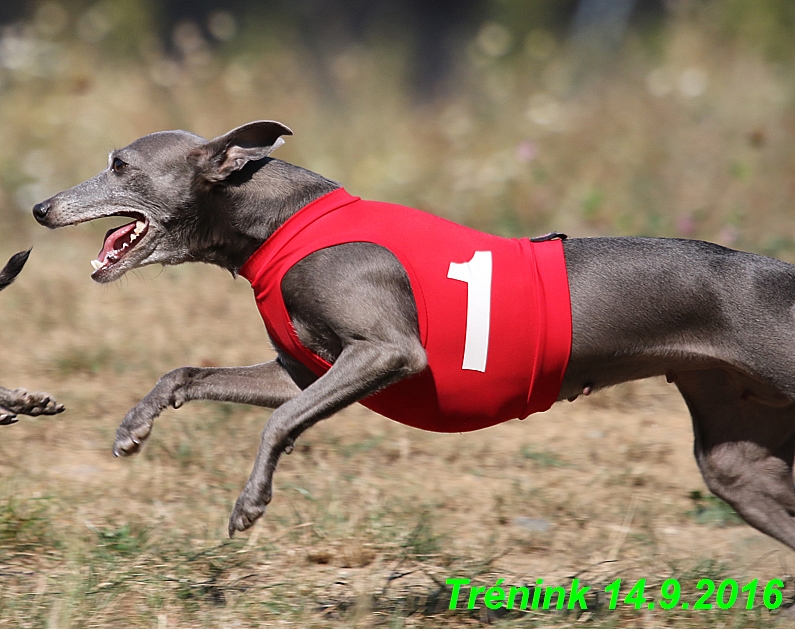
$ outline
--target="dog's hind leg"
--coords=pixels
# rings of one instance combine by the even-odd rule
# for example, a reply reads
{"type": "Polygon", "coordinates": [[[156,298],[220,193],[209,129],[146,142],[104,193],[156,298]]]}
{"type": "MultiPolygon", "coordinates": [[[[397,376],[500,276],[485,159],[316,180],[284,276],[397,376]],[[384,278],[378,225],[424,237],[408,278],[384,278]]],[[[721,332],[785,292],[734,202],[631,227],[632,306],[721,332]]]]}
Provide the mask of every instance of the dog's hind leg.
{"type": "Polygon", "coordinates": [[[726,501],[752,526],[795,549],[795,487],[793,483],[793,457],[795,453],[795,404],[776,396],[768,397],[752,393],[757,384],[745,375],[725,369],[708,370],[677,373],[675,381],[687,404],[692,416],[695,436],[695,457],[705,481],[711,491],[726,501]]]}

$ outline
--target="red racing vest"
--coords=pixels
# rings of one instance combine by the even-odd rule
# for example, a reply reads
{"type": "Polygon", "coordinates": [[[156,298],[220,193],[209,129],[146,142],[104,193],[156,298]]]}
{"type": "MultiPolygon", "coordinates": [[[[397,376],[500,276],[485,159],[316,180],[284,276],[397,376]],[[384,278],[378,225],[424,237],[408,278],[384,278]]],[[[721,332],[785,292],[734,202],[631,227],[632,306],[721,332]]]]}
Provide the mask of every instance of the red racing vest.
{"type": "Polygon", "coordinates": [[[428,368],[361,400],[366,407],[406,425],[437,432],[459,432],[475,430],[548,409],[557,399],[571,349],[571,307],[563,248],[559,239],[535,243],[526,238],[510,239],[482,233],[427,213],[394,204],[364,201],[339,188],[310,203],[287,220],[246,262],[239,273],[251,282],[261,315],[272,340],[284,351],[321,377],[332,365],[306,348],[299,340],[284,303],[280,284],[288,269],[307,256],[326,247],[355,242],[375,243],[389,250],[403,266],[410,281],[417,309],[420,339],[427,354],[428,368]]]}

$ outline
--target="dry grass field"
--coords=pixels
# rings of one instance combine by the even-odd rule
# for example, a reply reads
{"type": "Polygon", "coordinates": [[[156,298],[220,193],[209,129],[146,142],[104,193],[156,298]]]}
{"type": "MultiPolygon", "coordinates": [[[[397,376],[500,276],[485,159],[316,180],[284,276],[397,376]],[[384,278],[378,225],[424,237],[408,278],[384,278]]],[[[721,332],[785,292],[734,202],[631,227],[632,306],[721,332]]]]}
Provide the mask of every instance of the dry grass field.
{"type": "Polygon", "coordinates": [[[225,365],[254,363],[272,356],[248,284],[209,266],[146,270],[115,286],[97,286],[87,278],[101,228],[86,227],[35,235],[33,256],[17,283],[1,295],[0,322],[4,344],[0,383],[47,390],[67,405],[67,412],[54,418],[26,419],[2,430],[0,509],[0,627],[251,627],[258,626],[459,627],[494,621],[498,626],[565,627],[582,621],[596,627],[773,627],[781,615],[762,608],[677,612],[603,608],[604,592],[588,614],[539,611],[500,617],[485,609],[447,611],[449,578],[465,577],[480,585],[533,583],[566,584],[575,576],[596,592],[619,576],[629,582],[646,577],[650,589],[673,577],[691,594],[698,579],[787,580],[786,603],[792,602],[793,553],[741,523],[724,504],[708,496],[690,453],[692,437],[686,410],[673,387],[658,380],[632,384],[573,403],[561,403],[545,414],[471,434],[437,435],[406,428],[356,406],[310,430],[279,466],[273,505],[252,531],[229,541],[225,533],[229,511],[249,472],[267,411],[222,404],[192,403],[163,415],[141,457],[115,461],[109,452],[116,424],[162,373],[184,364],[225,365]]]}
{"type": "MultiPolygon", "coordinates": [[[[147,268],[107,287],[92,283],[90,262],[108,225],[87,225],[50,233],[34,224],[30,205],[101,170],[108,150],[153,131],[181,127],[209,137],[252,119],[278,118],[297,132],[277,156],[327,175],[363,197],[409,204],[505,235],[533,235],[556,228],[577,237],[607,234],[693,237],[795,260],[795,72],[790,61],[766,57],[763,49],[721,34],[710,14],[674,13],[658,33],[631,35],[605,67],[588,67],[549,31],[516,34],[498,20],[487,23],[462,53],[451,90],[437,101],[413,101],[406,87],[407,56],[398,44],[352,45],[327,56],[329,85],[317,85],[301,44],[265,24],[240,24],[237,40],[211,43],[189,25],[178,32],[171,55],[141,33],[128,41],[110,24],[106,40],[72,27],[95,23],[45,2],[30,22],[0,33],[0,259],[33,244],[31,259],[16,283],[0,295],[0,385],[49,391],[68,407],[64,414],[0,428],[0,627],[39,628],[432,627],[527,627],[748,628],[793,626],[790,611],[767,611],[760,599],[747,611],[742,596],[730,610],[607,609],[604,587],[619,577],[627,585],[645,577],[650,595],[667,579],[679,579],[684,600],[695,601],[698,580],[785,580],[784,608],[795,601],[795,554],[752,529],[705,489],[693,459],[689,416],[675,389],[661,381],[633,383],[470,435],[438,435],[409,429],[355,406],[311,429],[279,464],[272,507],[249,533],[226,539],[227,517],[249,473],[267,411],[223,404],[195,403],[163,414],[141,456],[117,461],[110,455],[114,431],[124,415],[166,371],[184,365],[239,365],[265,361],[273,356],[248,283],[212,267],[147,268]],[[447,579],[470,578],[473,585],[569,584],[575,578],[590,587],[587,612],[530,610],[448,609],[447,579]]],[[[126,12],[136,2],[97,3],[126,12]]]]}

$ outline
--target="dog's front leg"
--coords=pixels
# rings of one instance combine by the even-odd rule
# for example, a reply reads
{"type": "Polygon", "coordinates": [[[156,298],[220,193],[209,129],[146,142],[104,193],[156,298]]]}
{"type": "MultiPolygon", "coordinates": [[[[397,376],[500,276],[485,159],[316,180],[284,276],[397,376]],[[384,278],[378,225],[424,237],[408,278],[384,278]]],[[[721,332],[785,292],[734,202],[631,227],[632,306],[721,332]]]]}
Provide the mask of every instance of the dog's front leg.
{"type": "Polygon", "coordinates": [[[281,453],[292,446],[295,439],[305,430],[321,420],[380,389],[423,370],[428,362],[422,347],[392,345],[362,340],[353,342],[346,347],[328,372],[309,386],[299,395],[274,411],[262,432],[260,445],[252,473],[234,507],[229,524],[229,535],[248,529],[263,513],[272,496],[272,478],[281,453]]]}
{"type": "Polygon", "coordinates": [[[161,377],[150,393],[138,404],[129,411],[117,431],[113,450],[115,456],[128,456],[139,451],[151,432],[154,420],[168,407],[178,408],[186,402],[194,400],[209,400],[229,402],[276,408],[301,392],[278,360],[265,363],[246,367],[216,368],[203,368],[185,367],[174,370],[161,377]]]}
{"type": "MultiPolygon", "coordinates": [[[[27,390],[20,388],[12,390],[0,387],[0,405],[5,413],[5,419],[13,419],[9,415],[21,414],[33,416],[44,415],[53,415],[64,411],[64,405],[57,402],[53,397],[46,393],[40,392],[28,392],[27,390]]],[[[14,423],[10,421],[5,423],[14,423]]]]}

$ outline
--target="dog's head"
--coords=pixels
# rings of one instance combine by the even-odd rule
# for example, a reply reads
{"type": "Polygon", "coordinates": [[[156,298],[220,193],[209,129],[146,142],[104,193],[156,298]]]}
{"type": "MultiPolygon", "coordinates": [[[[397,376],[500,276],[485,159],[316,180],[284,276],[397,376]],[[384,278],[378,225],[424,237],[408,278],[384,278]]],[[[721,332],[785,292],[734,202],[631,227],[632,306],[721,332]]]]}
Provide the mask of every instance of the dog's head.
{"type": "Polygon", "coordinates": [[[107,233],[97,258],[92,261],[94,281],[105,283],[116,280],[129,270],[153,263],[174,264],[199,259],[198,249],[212,247],[213,234],[206,232],[225,228],[217,221],[202,222],[201,214],[209,198],[228,193],[224,190],[250,176],[246,165],[265,159],[285,141],[279,136],[292,134],[290,129],[276,121],[257,121],[239,127],[210,141],[183,131],[169,131],[150,134],[135,141],[126,147],[110,152],[107,168],[93,178],[33,206],[33,215],[39,223],[52,229],[113,216],[129,217],[132,221],[107,233]]]}

